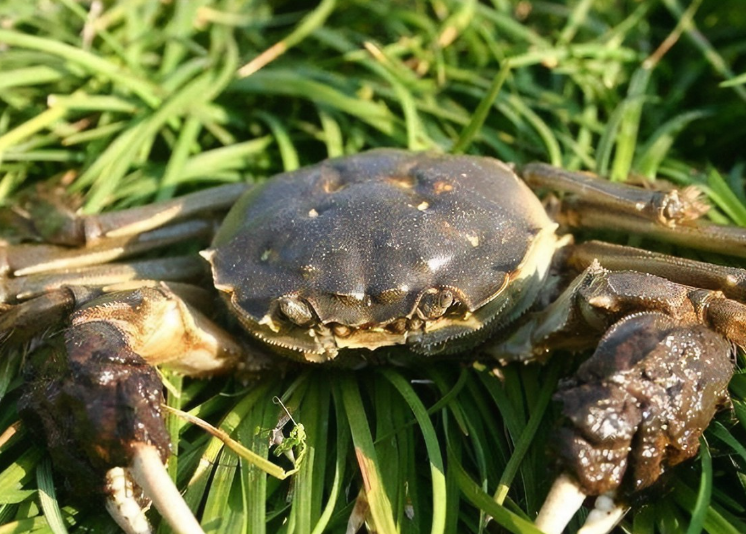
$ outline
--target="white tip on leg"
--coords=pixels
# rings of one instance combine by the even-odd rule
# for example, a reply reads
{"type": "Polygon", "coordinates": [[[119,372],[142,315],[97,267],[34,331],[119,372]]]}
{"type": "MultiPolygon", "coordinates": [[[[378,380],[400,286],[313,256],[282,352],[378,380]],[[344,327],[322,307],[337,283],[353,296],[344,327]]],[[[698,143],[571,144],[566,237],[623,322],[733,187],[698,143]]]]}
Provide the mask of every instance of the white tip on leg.
{"type": "Polygon", "coordinates": [[[535,522],[536,526],[547,534],[561,534],[569,522],[582,505],[586,495],[574,480],[566,474],[562,474],[555,481],[545,501],[535,522]]]}
{"type": "Polygon", "coordinates": [[[595,501],[594,508],[589,514],[583,526],[578,532],[578,534],[606,534],[612,530],[625,514],[628,508],[615,502],[613,493],[599,496],[595,501]]]}
{"type": "Polygon", "coordinates": [[[109,470],[106,474],[107,497],[105,505],[107,510],[113,519],[126,534],[152,534],[150,525],[145,515],[145,511],[135,497],[131,480],[125,469],[118,467],[109,470]]]}
{"type": "Polygon", "coordinates": [[[151,500],[163,518],[171,527],[176,534],[204,534],[204,532],[173,482],[161,460],[160,452],[153,446],[142,444],[136,446],[129,472],[133,479],[142,489],[145,496],[151,500]]]}

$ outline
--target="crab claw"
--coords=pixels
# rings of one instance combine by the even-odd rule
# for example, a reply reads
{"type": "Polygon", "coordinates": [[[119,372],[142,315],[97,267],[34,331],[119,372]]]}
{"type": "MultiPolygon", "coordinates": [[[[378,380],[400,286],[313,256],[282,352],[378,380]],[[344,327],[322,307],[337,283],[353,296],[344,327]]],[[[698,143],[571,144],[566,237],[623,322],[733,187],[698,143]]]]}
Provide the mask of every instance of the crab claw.
{"type": "MultiPolygon", "coordinates": [[[[535,522],[536,526],[546,534],[561,534],[567,525],[588,496],[577,482],[567,474],[561,474],[554,483],[535,522]]],[[[608,534],[621,519],[626,512],[628,508],[615,502],[613,492],[596,497],[594,508],[589,514],[583,526],[577,533],[581,534],[608,534]]]]}

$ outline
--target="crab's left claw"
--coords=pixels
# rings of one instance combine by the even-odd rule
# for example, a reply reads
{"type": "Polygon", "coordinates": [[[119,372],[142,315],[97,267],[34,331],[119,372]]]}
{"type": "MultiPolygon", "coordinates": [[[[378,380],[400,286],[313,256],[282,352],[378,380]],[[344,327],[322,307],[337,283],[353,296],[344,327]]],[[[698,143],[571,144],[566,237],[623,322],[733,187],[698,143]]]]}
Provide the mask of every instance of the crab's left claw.
{"type": "Polygon", "coordinates": [[[559,348],[580,349],[593,344],[597,349],[558,390],[554,398],[562,407],[562,421],[553,450],[562,472],[538,519],[541,528],[550,533],[560,533],[587,497],[597,496],[596,505],[581,533],[606,534],[621,519],[629,496],[654,484],[669,468],[697,454],[700,438],[717,411],[729,403],[728,385],[734,371],[734,347],[746,347],[746,304],[726,298],[722,292],[690,287],[659,277],[631,271],[607,271],[595,260],[552,304],[525,323],[509,339],[491,350],[494,355],[503,360],[525,360],[559,348]]]}
{"type": "Polygon", "coordinates": [[[559,431],[556,452],[564,473],[557,479],[537,520],[538,527],[550,534],[560,534],[587,496],[596,496],[595,505],[580,533],[585,534],[607,534],[625,513],[624,497],[651,486],[670,467],[694,456],[698,452],[699,438],[717,410],[727,402],[727,386],[733,371],[731,358],[732,345],[725,337],[701,324],[682,325],[675,319],[661,312],[643,312],[628,315],[612,326],[601,340],[594,355],[581,365],[574,377],[562,384],[554,398],[562,404],[564,424],[559,431]]]}

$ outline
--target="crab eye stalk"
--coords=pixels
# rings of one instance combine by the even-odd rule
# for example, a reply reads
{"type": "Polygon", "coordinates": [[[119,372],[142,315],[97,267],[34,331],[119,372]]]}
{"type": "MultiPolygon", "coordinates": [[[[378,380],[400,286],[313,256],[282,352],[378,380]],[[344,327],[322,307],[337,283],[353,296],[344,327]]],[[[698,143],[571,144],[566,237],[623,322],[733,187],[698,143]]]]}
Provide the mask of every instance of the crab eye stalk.
{"type": "Polygon", "coordinates": [[[453,293],[446,288],[441,290],[433,290],[423,295],[420,301],[418,309],[418,315],[424,320],[430,320],[442,317],[448,309],[454,304],[455,300],[453,293]]]}
{"type": "Polygon", "coordinates": [[[314,314],[309,305],[297,298],[293,297],[283,297],[278,300],[280,314],[296,325],[301,326],[307,326],[313,322],[315,318],[314,314]]]}

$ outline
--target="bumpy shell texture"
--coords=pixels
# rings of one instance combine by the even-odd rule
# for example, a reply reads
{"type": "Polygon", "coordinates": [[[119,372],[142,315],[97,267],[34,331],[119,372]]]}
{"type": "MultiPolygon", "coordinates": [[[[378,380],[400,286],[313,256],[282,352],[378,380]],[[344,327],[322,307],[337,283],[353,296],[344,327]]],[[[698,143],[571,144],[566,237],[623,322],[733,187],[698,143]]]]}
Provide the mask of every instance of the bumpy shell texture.
{"type": "Polygon", "coordinates": [[[233,302],[254,321],[259,321],[282,295],[298,296],[309,302],[322,322],[350,325],[384,324],[398,317],[411,316],[421,296],[429,288],[452,288],[471,311],[478,308],[491,299],[521,262],[537,232],[550,224],[538,200],[508,167],[494,159],[430,154],[384,149],[324,162],[298,171],[282,174],[247,193],[232,209],[214,241],[211,260],[217,287],[233,295],[233,302]]]}

